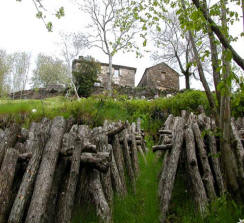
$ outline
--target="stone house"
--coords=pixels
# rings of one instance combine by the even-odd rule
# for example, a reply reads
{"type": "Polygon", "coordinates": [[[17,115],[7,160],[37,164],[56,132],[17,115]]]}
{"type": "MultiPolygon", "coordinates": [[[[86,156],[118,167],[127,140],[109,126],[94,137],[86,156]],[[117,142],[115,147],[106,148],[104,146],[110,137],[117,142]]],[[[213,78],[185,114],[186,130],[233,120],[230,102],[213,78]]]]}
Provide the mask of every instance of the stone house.
{"type": "MultiPolygon", "coordinates": [[[[115,84],[119,86],[124,86],[135,87],[135,74],[137,69],[133,67],[118,65],[113,64],[112,67],[113,71],[113,75],[112,80],[114,85],[115,84]]],[[[98,78],[99,82],[95,84],[97,86],[106,87],[107,81],[108,80],[109,64],[107,63],[100,63],[101,67],[101,72],[102,73],[98,74],[98,78]]],[[[77,65],[78,63],[79,65],[79,61],[83,60],[83,57],[79,57],[79,59],[77,59],[73,60],[72,69],[76,69],[77,65]]]]}
{"type": "Polygon", "coordinates": [[[147,67],[138,85],[138,87],[143,87],[155,89],[162,91],[169,90],[174,90],[178,91],[179,89],[179,74],[165,63],[164,64],[163,62],[158,64],[148,68],[147,67]]]}

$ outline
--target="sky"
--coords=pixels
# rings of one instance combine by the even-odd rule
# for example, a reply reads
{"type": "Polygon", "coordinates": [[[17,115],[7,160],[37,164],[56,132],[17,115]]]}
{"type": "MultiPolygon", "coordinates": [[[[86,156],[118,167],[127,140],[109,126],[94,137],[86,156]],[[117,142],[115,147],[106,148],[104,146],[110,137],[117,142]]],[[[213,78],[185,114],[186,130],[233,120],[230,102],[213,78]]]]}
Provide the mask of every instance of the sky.
{"type": "MultiPolygon", "coordinates": [[[[54,27],[53,32],[48,32],[41,20],[35,17],[36,10],[31,0],[22,0],[20,3],[15,0],[0,0],[0,26],[1,30],[0,39],[0,49],[5,49],[9,53],[20,51],[31,52],[33,60],[34,60],[39,52],[44,53],[48,55],[57,56],[59,55],[60,49],[58,44],[59,38],[58,33],[61,31],[66,32],[83,31],[89,22],[84,14],[79,10],[75,4],[72,4],[70,0],[54,0],[44,1],[47,5],[49,15],[54,27]],[[64,6],[65,12],[65,16],[59,20],[50,14],[55,12],[60,6],[64,6]]],[[[136,57],[134,53],[119,53],[114,56],[113,63],[137,68],[136,79],[136,85],[139,81],[145,69],[155,64],[150,58],[150,53],[144,55],[144,57],[140,59],[136,57]]],[[[107,63],[108,61],[107,56],[102,53],[99,49],[92,49],[81,54],[85,55],[88,54],[100,61],[107,63]]],[[[233,45],[244,58],[244,38],[243,38],[233,45]]],[[[242,28],[241,23],[232,28],[232,32],[237,34],[242,28]]],[[[192,88],[201,88],[199,81],[192,81],[192,88]]],[[[184,89],[184,79],[183,76],[180,80],[180,87],[184,89]]],[[[33,65],[35,61],[32,60],[33,65]]]]}

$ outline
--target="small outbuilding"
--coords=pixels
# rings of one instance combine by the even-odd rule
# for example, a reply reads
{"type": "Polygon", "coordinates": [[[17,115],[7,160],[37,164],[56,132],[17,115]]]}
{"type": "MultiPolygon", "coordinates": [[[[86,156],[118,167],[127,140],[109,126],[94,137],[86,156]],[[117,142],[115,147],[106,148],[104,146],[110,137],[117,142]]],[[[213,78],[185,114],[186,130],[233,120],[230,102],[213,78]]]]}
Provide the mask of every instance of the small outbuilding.
{"type": "Polygon", "coordinates": [[[161,63],[153,66],[146,69],[138,85],[138,87],[143,87],[155,89],[162,91],[167,90],[171,90],[178,91],[179,89],[179,74],[173,69],[166,64],[166,63],[163,62],[161,63]]]}

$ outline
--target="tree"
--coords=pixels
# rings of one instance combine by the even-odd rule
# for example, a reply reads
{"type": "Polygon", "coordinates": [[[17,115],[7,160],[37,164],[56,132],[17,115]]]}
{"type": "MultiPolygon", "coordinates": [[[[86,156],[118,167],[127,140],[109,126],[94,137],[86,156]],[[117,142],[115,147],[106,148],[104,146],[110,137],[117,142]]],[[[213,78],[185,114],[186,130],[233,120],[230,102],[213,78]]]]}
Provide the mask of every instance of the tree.
{"type": "Polygon", "coordinates": [[[26,86],[28,80],[28,76],[29,72],[31,55],[25,52],[18,52],[11,55],[11,82],[10,84],[11,88],[11,92],[13,92],[13,98],[14,96],[14,92],[21,91],[21,96],[22,98],[22,93],[26,86]]]}
{"type": "Polygon", "coordinates": [[[9,55],[5,52],[7,51],[1,49],[0,52],[0,96],[2,96],[9,91],[9,87],[6,82],[7,82],[8,75],[9,75],[11,70],[10,59],[9,55]]]}
{"type": "Polygon", "coordinates": [[[175,69],[180,71],[185,78],[185,83],[186,89],[190,89],[190,78],[193,74],[195,78],[194,72],[193,65],[192,51],[188,35],[181,30],[179,21],[175,13],[166,13],[165,18],[164,24],[165,26],[163,30],[157,30],[157,29],[153,32],[152,39],[157,47],[157,51],[156,49],[151,57],[156,61],[166,61],[175,69]]]}
{"type": "Polygon", "coordinates": [[[73,88],[76,96],[79,100],[79,96],[77,91],[76,86],[74,83],[72,73],[72,61],[81,54],[81,51],[88,47],[88,40],[86,36],[82,33],[78,32],[80,33],[60,33],[61,41],[61,45],[62,47],[61,52],[62,56],[64,59],[67,69],[71,87],[73,88]]]}
{"type": "Polygon", "coordinates": [[[102,50],[104,54],[108,55],[109,64],[109,68],[107,85],[107,89],[110,96],[112,93],[112,75],[113,77],[112,68],[112,63],[113,57],[118,51],[123,50],[129,50],[136,46],[133,40],[136,33],[135,28],[135,18],[128,18],[126,22],[122,21],[119,19],[122,13],[123,13],[122,9],[127,7],[130,1],[126,0],[119,0],[121,1],[113,0],[86,0],[82,6],[82,10],[90,16],[91,22],[89,26],[92,34],[89,35],[89,39],[91,47],[96,47],[102,50]]]}
{"type": "Polygon", "coordinates": [[[74,82],[75,84],[79,95],[84,97],[88,97],[91,93],[94,86],[95,82],[97,82],[97,76],[100,72],[101,71],[101,67],[100,64],[95,61],[95,59],[89,56],[85,58],[78,63],[76,68],[73,70],[74,82]]]}
{"type": "Polygon", "coordinates": [[[66,67],[60,59],[55,58],[41,54],[39,54],[37,58],[36,67],[36,68],[33,72],[32,83],[34,88],[42,87],[46,87],[50,84],[61,84],[65,85],[67,84],[69,79],[68,76],[67,68],[66,67]]]}

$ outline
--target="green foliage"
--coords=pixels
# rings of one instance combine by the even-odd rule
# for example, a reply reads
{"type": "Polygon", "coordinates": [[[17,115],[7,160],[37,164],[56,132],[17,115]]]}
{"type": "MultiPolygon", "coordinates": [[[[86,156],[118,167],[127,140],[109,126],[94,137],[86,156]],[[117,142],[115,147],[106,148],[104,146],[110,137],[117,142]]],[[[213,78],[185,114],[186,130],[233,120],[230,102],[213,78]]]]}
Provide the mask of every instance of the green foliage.
{"type": "Polygon", "coordinates": [[[69,79],[67,71],[68,72],[66,67],[61,60],[48,56],[41,54],[39,54],[37,58],[36,67],[36,68],[33,72],[32,83],[34,88],[37,87],[45,87],[50,84],[67,84],[69,79]]]}
{"type": "Polygon", "coordinates": [[[73,72],[73,76],[75,80],[74,82],[75,84],[79,95],[84,97],[88,97],[91,93],[95,82],[97,82],[97,75],[100,73],[101,69],[100,64],[97,62],[96,62],[94,58],[90,57],[86,57],[80,62],[79,63],[77,68],[73,72]]]}

